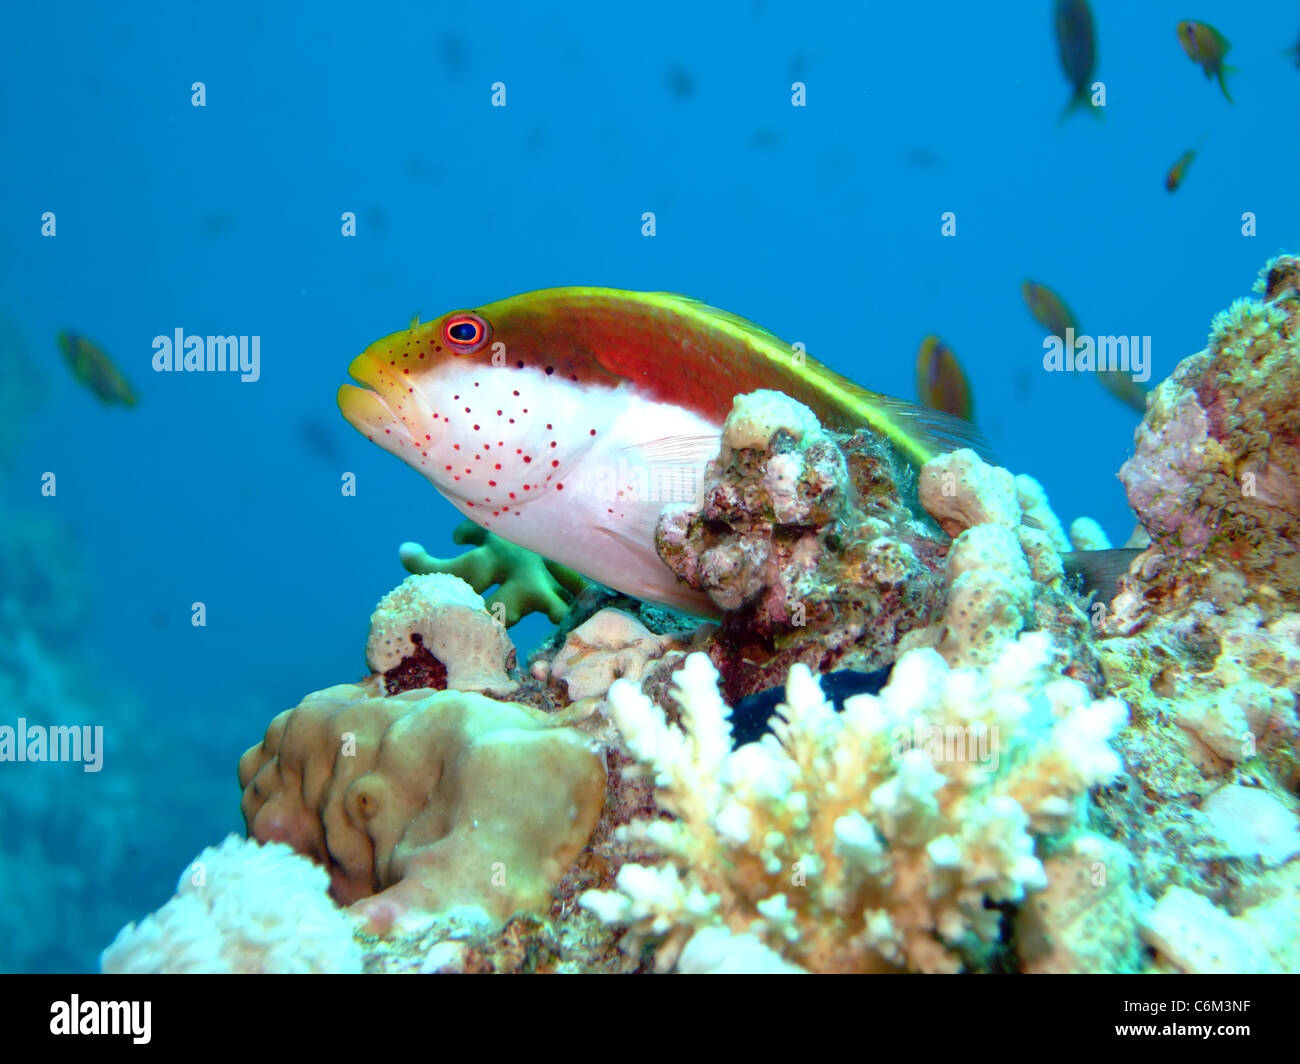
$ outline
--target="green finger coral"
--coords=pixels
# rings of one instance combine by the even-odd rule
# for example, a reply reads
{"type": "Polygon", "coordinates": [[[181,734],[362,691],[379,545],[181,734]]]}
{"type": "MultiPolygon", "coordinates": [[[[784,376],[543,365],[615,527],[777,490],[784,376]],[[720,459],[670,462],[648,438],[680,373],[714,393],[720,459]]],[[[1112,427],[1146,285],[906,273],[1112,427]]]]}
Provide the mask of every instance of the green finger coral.
{"type": "Polygon", "coordinates": [[[471,544],[474,548],[449,560],[432,557],[419,543],[404,543],[399,552],[404,567],[413,574],[443,573],[453,575],[467,582],[480,594],[496,584],[497,590],[486,599],[487,609],[508,628],[532,613],[543,613],[555,624],[564,618],[575,595],[587,586],[587,580],[575,571],[507,541],[466,519],[453,530],[453,541],[459,545],[471,544]]]}

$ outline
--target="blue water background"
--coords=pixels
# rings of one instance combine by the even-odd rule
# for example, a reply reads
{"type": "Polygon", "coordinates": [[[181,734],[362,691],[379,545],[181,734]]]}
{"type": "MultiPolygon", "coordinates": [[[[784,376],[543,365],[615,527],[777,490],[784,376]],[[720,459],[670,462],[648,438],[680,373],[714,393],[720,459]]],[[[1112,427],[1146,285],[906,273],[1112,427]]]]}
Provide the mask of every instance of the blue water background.
{"type": "MultiPolygon", "coordinates": [[[[162,903],[193,854],[240,824],[234,762],[274,715],[313,690],[362,676],[366,620],[377,599],[403,578],[395,548],[410,538],[445,556],[457,515],[417,473],[363,440],[338,416],[333,396],[356,352],[411,320],[541,287],[577,284],[681,291],[752,318],[868,388],[913,399],[915,348],[934,331],[955,348],[973,383],[979,421],[1004,465],[1039,478],[1063,520],[1090,514],[1120,543],[1134,526],[1115,472],[1130,450],[1137,417],[1086,376],[1043,373],[1041,335],[1019,298],[1026,276],[1059,289],[1089,332],[1151,335],[1156,381],[1203,345],[1212,315],[1248,291],[1265,258],[1298,244],[1295,111],[1300,72],[1282,53],[1300,29],[1297,4],[1200,0],[1194,11],[1231,39],[1233,107],[1180,50],[1173,26],[1190,11],[1182,1],[1095,2],[1106,117],[1058,119],[1069,92],[1057,60],[1049,3],[423,4],[70,4],[9,1],[0,13],[0,270],[0,308],[24,333],[49,387],[3,489],[5,514],[35,509],[67,522],[86,560],[93,615],[62,647],[110,689],[130,691],[176,753],[150,769],[159,824],[172,815],[169,794],[198,794],[206,814],[160,831],[145,817],[120,822],[140,852],[135,876],[110,886],[143,913],[162,903]],[[261,336],[262,380],[151,372],[152,337],[185,332],[261,336]],[[52,341],[58,329],[83,330],[113,354],[140,394],[138,409],[104,408],[70,378],[52,341]],[[1189,147],[1200,151],[1176,196],[1162,187],[1166,169],[1189,147]],[[39,235],[43,211],[57,212],[57,238],[39,235]],[[40,497],[42,472],[57,472],[58,496],[40,497]],[[342,212],[357,212],[358,236],[340,236],[342,212]],[[957,237],[940,236],[942,212],[957,213],[957,237]],[[807,107],[791,107],[792,82],[807,83],[807,107]],[[206,83],[207,107],[190,106],[192,82],[206,83]],[[1258,237],[1241,235],[1243,211],[1256,212],[1258,237]],[[357,497],[340,494],[342,472],[357,474],[357,497]],[[194,601],[206,603],[207,627],[189,624],[194,601]],[[496,81],[506,83],[507,107],[489,106],[496,81]],[[658,219],[654,238],[641,236],[643,211],[658,219]]],[[[89,806],[102,802],[102,780],[67,772],[59,780],[89,806]]],[[[90,968],[117,922],[75,960],[90,968]]],[[[525,649],[545,628],[534,620],[520,629],[525,649]]]]}

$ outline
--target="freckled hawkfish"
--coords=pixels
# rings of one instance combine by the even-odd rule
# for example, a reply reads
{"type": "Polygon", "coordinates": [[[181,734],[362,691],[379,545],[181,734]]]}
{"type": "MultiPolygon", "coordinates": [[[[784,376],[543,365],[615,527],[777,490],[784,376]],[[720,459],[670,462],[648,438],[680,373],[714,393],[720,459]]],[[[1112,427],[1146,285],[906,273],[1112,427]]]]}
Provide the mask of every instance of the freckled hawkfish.
{"type": "Polygon", "coordinates": [[[678,581],[656,554],[653,530],[666,503],[695,501],[705,466],[718,452],[722,425],[736,395],[763,389],[778,390],[809,406],[825,426],[846,432],[867,426],[889,439],[902,458],[916,465],[955,447],[985,448],[970,423],[859,387],[754,324],[681,295],[576,287],[539,290],[420,323],[375,342],[351,363],[349,373],[362,387],[343,385],[337,398],[344,417],[365,436],[418,470],[464,515],[508,539],[632,596],[706,615],[718,612],[704,596],[678,581]]]}

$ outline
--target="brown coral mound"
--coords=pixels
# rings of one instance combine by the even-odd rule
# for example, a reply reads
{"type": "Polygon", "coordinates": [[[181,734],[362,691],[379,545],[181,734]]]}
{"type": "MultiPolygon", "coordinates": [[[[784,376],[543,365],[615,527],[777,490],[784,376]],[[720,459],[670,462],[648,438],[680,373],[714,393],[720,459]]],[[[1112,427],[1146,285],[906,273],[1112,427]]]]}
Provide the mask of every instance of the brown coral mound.
{"type": "Polygon", "coordinates": [[[251,837],[283,842],[324,865],[331,875],[331,895],[341,904],[350,904],[376,934],[461,907],[482,913],[486,922],[504,923],[516,910],[545,910],[551,886],[568,870],[596,826],[605,796],[604,759],[579,732],[550,725],[539,711],[470,693],[414,691],[378,698],[372,686],[340,685],[311,695],[273,720],[262,743],[245,752],[239,764],[243,813],[251,837]]]}

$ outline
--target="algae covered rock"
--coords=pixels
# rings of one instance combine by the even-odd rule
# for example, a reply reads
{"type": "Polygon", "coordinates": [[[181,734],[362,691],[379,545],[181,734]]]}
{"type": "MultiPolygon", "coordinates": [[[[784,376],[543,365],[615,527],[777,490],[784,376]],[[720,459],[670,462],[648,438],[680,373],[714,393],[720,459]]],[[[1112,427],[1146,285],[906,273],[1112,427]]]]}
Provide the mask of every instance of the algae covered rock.
{"type": "Polygon", "coordinates": [[[1151,608],[1162,609],[1164,599],[1186,600],[1202,592],[1209,581],[1224,568],[1239,570],[1250,582],[1264,585],[1279,607],[1300,607],[1300,402],[1300,297],[1293,282],[1298,259],[1283,255],[1266,266],[1257,289],[1261,299],[1241,299],[1215,318],[1206,349],[1180,363],[1172,375],[1155,390],[1135,440],[1135,453],[1119,471],[1133,507],[1151,539],[1145,600],[1151,608]]]}

